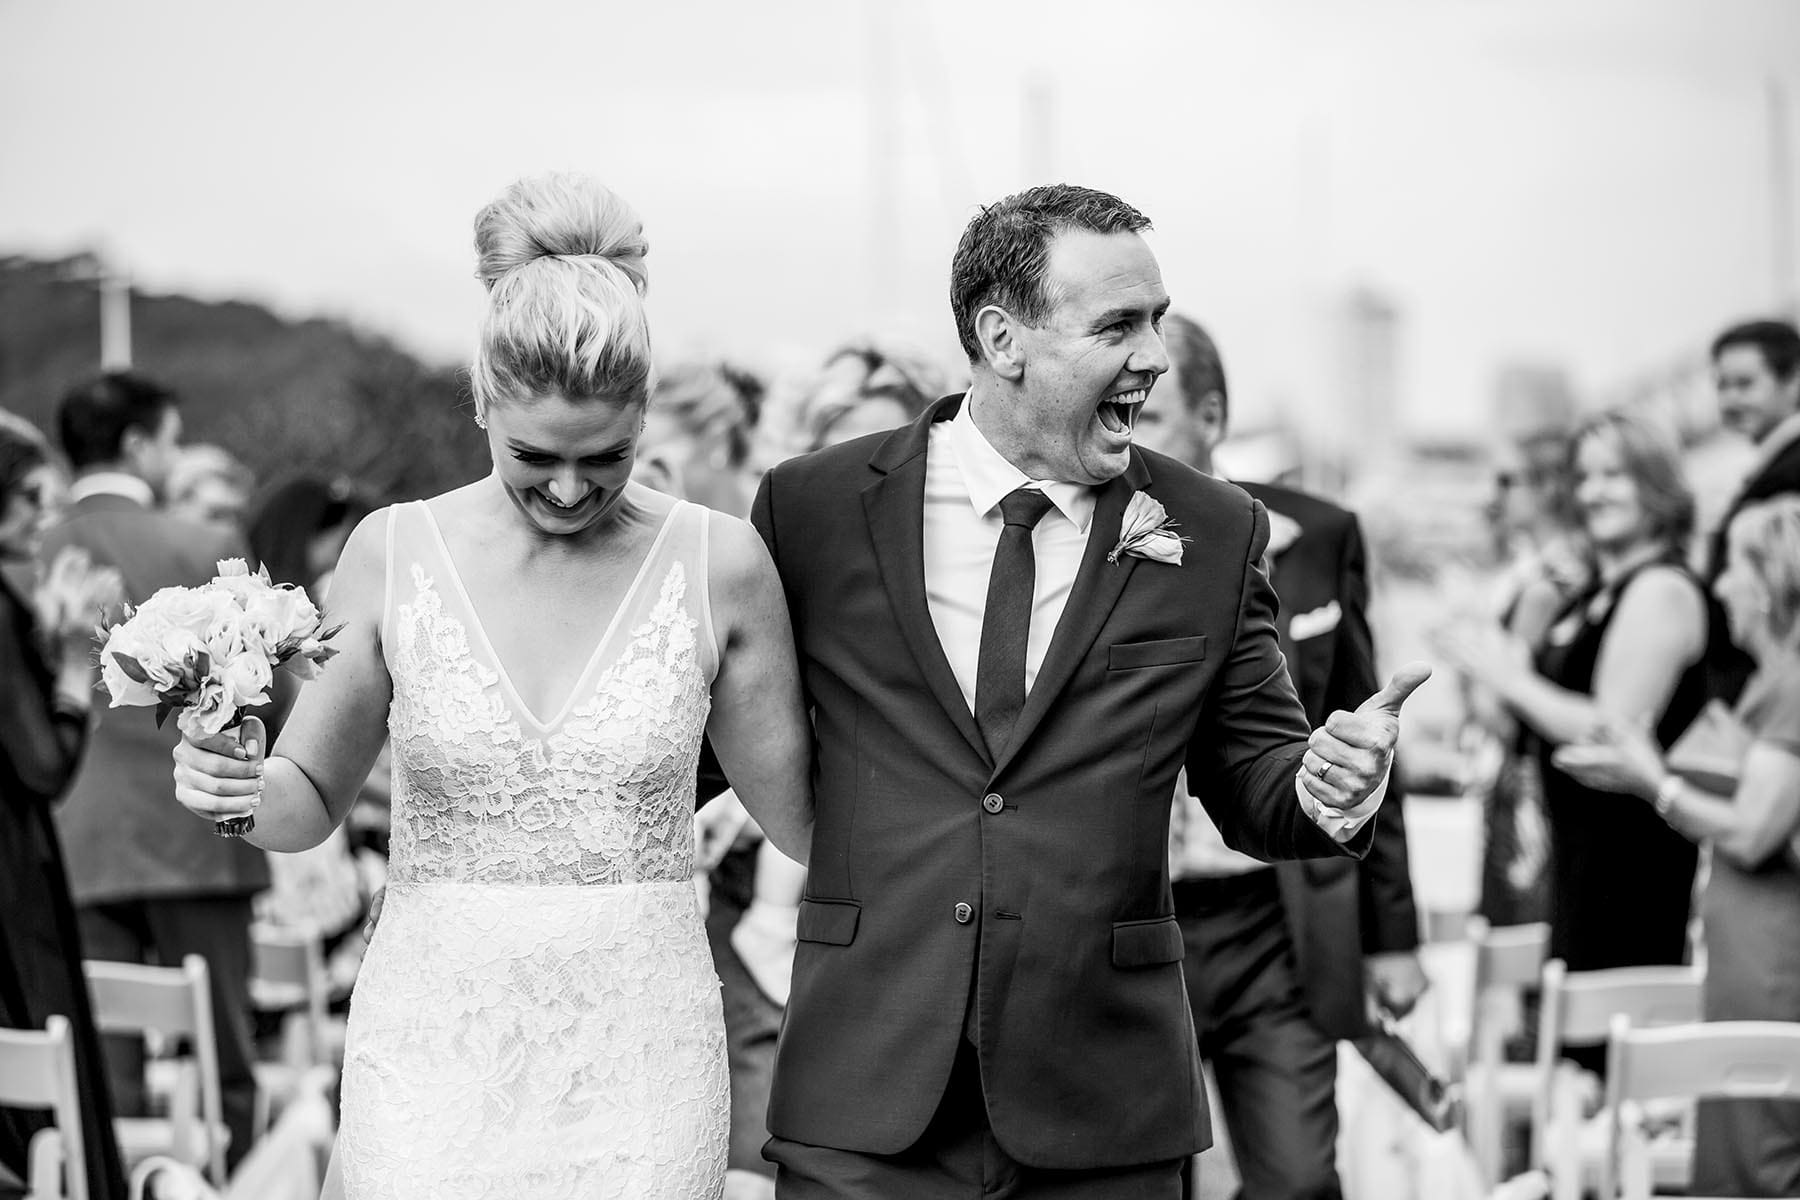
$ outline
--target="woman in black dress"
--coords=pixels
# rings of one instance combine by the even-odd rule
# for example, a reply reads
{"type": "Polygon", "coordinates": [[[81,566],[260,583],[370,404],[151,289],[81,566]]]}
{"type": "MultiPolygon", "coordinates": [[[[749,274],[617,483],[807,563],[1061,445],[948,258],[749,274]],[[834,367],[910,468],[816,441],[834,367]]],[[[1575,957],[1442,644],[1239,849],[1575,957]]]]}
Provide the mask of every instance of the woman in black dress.
{"type": "MultiPolygon", "coordinates": [[[[26,575],[42,528],[44,444],[7,423],[0,423],[0,564],[12,570],[0,570],[0,1024],[19,1029],[42,1029],[50,1015],[66,1015],[74,1032],[90,1194],[98,1200],[123,1200],[126,1187],[112,1128],[112,1109],[82,966],[83,957],[50,808],[79,765],[93,693],[92,617],[50,648],[42,644],[33,607],[10,578],[26,575]]],[[[29,1140],[48,1120],[48,1114],[0,1108],[0,1164],[24,1179],[29,1140]]],[[[57,572],[67,583],[79,584],[80,568],[57,572]]]]}
{"type": "MultiPolygon", "coordinates": [[[[1620,412],[1591,417],[1577,432],[1571,466],[1577,515],[1594,564],[1593,580],[1564,605],[1533,656],[1496,635],[1455,639],[1445,647],[1461,668],[1487,684],[1538,737],[1551,841],[1551,953],[1572,971],[1686,962],[1691,894],[1697,859],[1696,848],[1638,800],[1580,784],[1551,760],[1556,746],[1590,741],[1609,722],[1650,730],[1665,749],[1697,715],[1705,702],[1704,661],[1710,644],[1724,633],[1717,609],[1684,562],[1694,510],[1673,440],[1643,420],[1620,412]]],[[[1604,1050],[1569,1056],[1596,1070],[1604,1069],[1604,1050]]]]}

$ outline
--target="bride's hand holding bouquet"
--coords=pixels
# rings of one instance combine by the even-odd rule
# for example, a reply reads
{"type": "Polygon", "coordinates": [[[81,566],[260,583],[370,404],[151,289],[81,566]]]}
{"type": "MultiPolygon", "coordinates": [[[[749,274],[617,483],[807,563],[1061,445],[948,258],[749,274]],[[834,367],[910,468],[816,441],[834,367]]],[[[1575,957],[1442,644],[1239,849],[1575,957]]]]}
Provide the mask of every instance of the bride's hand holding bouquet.
{"type": "Polygon", "coordinates": [[[175,751],[177,798],[192,809],[213,817],[220,836],[241,836],[253,829],[267,739],[261,722],[244,711],[268,702],[273,672],[280,668],[309,680],[336,651],[326,644],[342,627],[326,627],[317,607],[298,586],[272,584],[266,570],[252,573],[242,559],[220,561],[218,575],[204,586],[163,588],[107,631],[101,653],[101,673],[113,705],[156,706],[159,726],[173,713],[185,740],[175,751]],[[203,805],[183,783],[184,769],[221,773],[207,764],[220,757],[231,764],[230,796],[205,796],[203,805]]]}

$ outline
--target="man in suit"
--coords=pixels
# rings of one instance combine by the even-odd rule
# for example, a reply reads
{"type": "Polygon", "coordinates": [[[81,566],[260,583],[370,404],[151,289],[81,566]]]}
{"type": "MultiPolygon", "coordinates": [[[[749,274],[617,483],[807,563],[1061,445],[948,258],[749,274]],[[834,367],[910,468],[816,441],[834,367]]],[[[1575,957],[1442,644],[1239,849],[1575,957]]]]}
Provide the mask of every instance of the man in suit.
{"type": "MultiPolygon", "coordinates": [[[[1227,848],[1198,802],[1179,792],[1170,856],[1175,909],[1188,951],[1184,963],[1202,1057],[1212,1063],[1245,1197],[1262,1200],[1338,1197],[1335,1041],[1368,1035],[1367,994],[1395,1014],[1410,1010],[1426,983],[1416,955],[1419,938],[1400,799],[1392,782],[1366,858],[1305,861],[1272,866],[1227,848]]],[[[1282,606],[1276,623],[1288,669],[1311,722],[1361,703],[1379,687],[1366,609],[1367,587],[1362,537],[1354,514],[1316,497],[1281,486],[1240,484],[1269,511],[1271,577],[1282,606]]],[[[1214,451],[1225,436],[1230,412],[1226,376],[1216,346],[1200,325],[1177,313],[1163,321],[1171,368],[1158,390],[1167,396],[1139,422],[1138,444],[1168,453],[1211,475],[1214,451]]]]}
{"type": "Polygon", "coordinates": [[[1363,854],[1398,733],[1400,703],[1428,672],[1409,668],[1368,704],[1311,733],[1280,658],[1272,594],[1260,567],[1269,536],[1264,511],[1243,492],[1131,444],[1132,426],[1167,362],[1158,327],[1169,302],[1138,211],[1107,193],[1060,184],[1030,189],[984,209],[965,230],[952,265],[952,309],[973,376],[968,393],[940,400],[913,424],[780,464],[765,477],[752,512],[783,579],[816,733],[815,830],[769,1116],[780,1197],[1177,1197],[1183,1160],[1207,1144],[1209,1128],[1167,874],[1169,798],[1184,765],[1228,843],[1266,859],[1363,854]]]}
{"type": "MultiPolygon", "coordinates": [[[[1747,504],[1800,490],[1800,332],[1790,321],[1756,320],[1733,325],[1717,335],[1710,350],[1722,424],[1752,440],[1758,451],[1749,473],[1711,535],[1705,579],[1710,585],[1724,569],[1726,531],[1732,518],[1747,504]]],[[[1708,692],[1728,702],[1735,702],[1754,668],[1754,662],[1739,648],[1723,640],[1709,652],[1708,692]]]]}
{"type": "MultiPolygon", "coordinates": [[[[243,841],[217,837],[205,823],[187,820],[173,800],[169,761],[178,734],[172,721],[158,730],[151,709],[95,705],[100,717],[78,774],[57,814],[85,951],[93,959],[178,965],[186,954],[200,954],[209,964],[225,1122],[232,1133],[227,1162],[236,1163],[252,1139],[255,1089],[248,994],[250,899],[269,882],[263,852],[243,841]]],[[[76,474],[64,520],[46,538],[46,562],[65,545],[83,546],[95,561],[120,570],[129,602],[141,603],[162,586],[194,586],[212,579],[218,559],[244,553],[230,536],[159,513],[155,503],[179,444],[181,421],[173,393],[139,376],[114,372],[74,389],[62,399],[56,416],[61,442],[76,474]]],[[[133,1040],[108,1038],[109,1073],[118,1110],[127,1115],[146,1111],[141,1046],[133,1040]]]]}

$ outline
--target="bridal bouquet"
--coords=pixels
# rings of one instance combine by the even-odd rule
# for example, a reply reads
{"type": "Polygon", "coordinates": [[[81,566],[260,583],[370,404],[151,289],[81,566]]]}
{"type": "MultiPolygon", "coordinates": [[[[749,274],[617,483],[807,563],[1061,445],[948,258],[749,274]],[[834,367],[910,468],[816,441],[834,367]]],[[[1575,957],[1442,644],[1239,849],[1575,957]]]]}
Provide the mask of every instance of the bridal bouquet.
{"type": "MultiPolygon", "coordinates": [[[[326,644],[343,626],[325,627],[320,612],[303,590],[290,584],[273,585],[265,568],[253,574],[242,559],[220,560],[216,578],[200,587],[165,587],[102,633],[101,670],[113,706],[156,706],[159,726],[174,712],[181,732],[197,741],[240,726],[245,709],[266,703],[274,669],[285,669],[301,679],[311,679],[337,651],[326,644]]],[[[222,834],[248,832],[249,817],[219,823],[222,834]]]]}

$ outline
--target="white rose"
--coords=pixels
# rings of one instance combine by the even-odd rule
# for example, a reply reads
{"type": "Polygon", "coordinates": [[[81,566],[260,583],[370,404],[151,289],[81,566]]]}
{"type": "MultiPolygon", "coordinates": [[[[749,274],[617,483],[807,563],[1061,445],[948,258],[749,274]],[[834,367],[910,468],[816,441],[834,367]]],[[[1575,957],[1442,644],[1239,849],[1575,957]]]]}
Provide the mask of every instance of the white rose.
{"type": "Polygon", "coordinates": [[[178,727],[190,738],[196,741],[216,735],[237,715],[237,707],[231,701],[224,685],[216,676],[208,676],[200,685],[189,707],[183,708],[177,718],[178,727]]]}
{"type": "Polygon", "coordinates": [[[304,591],[298,588],[274,588],[254,598],[249,608],[253,620],[267,632],[272,651],[288,643],[296,642],[315,633],[320,619],[319,611],[304,591]]]}
{"type": "Polygon", "coordinates": [[[245,613],[233,605],[230,612],[213,622],[204,637],[206,648],[215,662],[223,661],[243,653],[251,635],[245,613]]]}
{"type": "Polygon", "coordinates": [[[230,600],[207,588],[166,587],[155,593],[139,610],[141,615],[147,615],[170,625],[182,627],[202,638],[222,613],[221,603],[230,604],[230,600]]]}
{"type": "Polygon", "coordinates": [[[149,650],[149,654],[154,661],[140,660],[161,691],[170,688],[190,688],[200,683],[199,659],[208,652],[205,644],[194,631],[180,626],[172,626],[160,631],[149,650]]]}
{"type": "Polygon", "coordinates": [[[238,654],[215,668],[216,672],[225,689],[229,701],[238,708],[251,707],[269,702],[267,690],[271,682],[272,671],[267,658],[257,653],[248,652],[238,654]]]}
{"type": "Polygon", "coordinates": [[[150,674],[144,663],[146,643],[128,623],[113,628],[108,635],[100,653],[102,681],[111,698],[110,706],[148,706],[158,702],[157,688],[148,682],[140,682],[132,678],[119,663],[114,654],[122,654],[138,662],[145,674],[150,674]]]}

